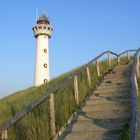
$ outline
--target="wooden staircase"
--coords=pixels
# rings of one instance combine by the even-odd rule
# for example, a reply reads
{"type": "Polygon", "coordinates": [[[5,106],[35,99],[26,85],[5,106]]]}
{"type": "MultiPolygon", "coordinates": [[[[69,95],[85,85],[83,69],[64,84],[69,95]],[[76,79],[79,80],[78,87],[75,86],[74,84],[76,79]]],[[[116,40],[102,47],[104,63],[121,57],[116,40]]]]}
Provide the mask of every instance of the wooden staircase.
{"type": "MultiPolygon", "coordinates": [[[[41,128],[39,133],[34,132],[32,136],[35,136],[32,138],[30,137],[26,139],[34,140],[34,138],[42,136],[41,140],[57,140],[119,140],[120,134],[122,128],[126,123],[130,125],[130,140],[140,140],[139,130],[140,126],[140,112],[138,104],[139,92],[138,87],[137,78],[140,78],[140,63],[139,56],[140,48],[136,50],[127,50],[119,54],[117,54],[111,51],[106,51],[102,53],[90,61],[86,64],[76,70],[61,81],[56,83],[53,87],[51,87],[40,97],[32,102],[24,108],[18,112],[8,120],[3,123],[0,127],[0,140],[23,140],[22,135],[21,137],[19,133],[26,136],[30,132],[30,128],[36,127],[41,128]],[[62,111],[57,108],[55,97],[59,90],[63,89],[66,86],[70,86],[69,89],[71,90],[72,100],[69,101],[69,96],[66,96],[66,98],[62,104],[62,107],[65,111],[66,114],[69,114],[67,120],[62,117],[58,117],[59,115],[62,116],[62,111]],[[47,102],[48,107],[46,111],[44,111],[47,119],[43,119],[36,113],[37,116],[34,116],[34,108],[37,112],[46,109],[44,102],[47,102]],[[99,83],[101,78],[108,72],[110,71],[110,68],[114,68],[110,73],[106,75],[106,76],[97,89],[93,88],[99,83]],[[38,118],[44,122],[37,125],[34,123],[30,123],[25,128],[24,123],[29,121],[38,122],[38,118]],[[82,86],[86,85],[91,89],[84,91],[86,95],[82,95],[82,86]],[[73,113],[80,105],[82,107],[76,112],[78,113],[73,113]],[[22,122],[24,127],[19,131],[19,126],[22,126],[22,122]],[[73,105],[75,104],[72,111],[71,107],[71,101],[73,105]],[[92,92],[89,97],[86,96],[90,94],[88,94],[89,90],[92,92]],[[59,126],[58,123],[59,121],[64,123],[59,126]],[[22,132],[24,128],[28,131],[22,132]],[[65,109],[66,104],[69,109],[65,109]],[[82,81],[80,78],[83,74],[82,81]],[[80,104],[85,100],[84,104],[80,104]],[[43,129],[45,125],[47,129],[43,129]],[[129,62],[130,64],[125,64],[129,62]]],[[[62,90],[61,95],[59,92],[59,97],[64,97],[65,92],[62,90]]]]}
{"type": "Polygon", "coordinates": [[[100,85],[86,101],[84,106],[81,107],[81,108],[74,117],[73,116],[72,122],[65,130],[63,134],[59,137],[59,140],[112,140],[118,140],[120,135],[120,131],[125,123],[130,123],[131,107],[130,95],[130,91],[131,85],[129,77],[130,77],[130,66],[129,64],[127,65],[122,65],[116,66],[110,74],[108,74],[100,85]]]}

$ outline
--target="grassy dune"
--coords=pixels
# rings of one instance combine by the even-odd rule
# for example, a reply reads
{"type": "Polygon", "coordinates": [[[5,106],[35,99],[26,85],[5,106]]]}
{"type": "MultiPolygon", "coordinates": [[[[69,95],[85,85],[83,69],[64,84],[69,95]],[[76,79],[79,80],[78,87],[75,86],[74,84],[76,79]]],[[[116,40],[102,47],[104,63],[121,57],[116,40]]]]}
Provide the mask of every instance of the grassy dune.
{"type": "MultiPolygon", "coordinates": [[[[50,121],[49,114],[48,100],[46,100],[34,109],[28,114],[8,130],[8,137],[12,140],[47,140],[51,139],[52,135],[50,130],[49,121],[50,121]]],[[[34,87],[15,93],[0,100],[0,124],[1,124],[13,116],[19,111],[36,99],[40,97],[50,88],[68,76],[72,73],[79,68],[78,68],[74,70],[73,70],[58,77],[50,81],[50,82],[39,87],[34,87]]],[[[64,126],[68,119],[78,108],[75,101],[74,96],[73,80],[71,80],[68,84],[59,90],[54,94],[55,108],[56,125],[57,131],[63,126],[64,126]]],[[[84,99],[84,98],[91,89],[88,84],[86,70],[85,70],[79,74],[78,76],[79,98],[81,104],[84,99]]],[[[93,88],[97,83],[101,77],[97,77],[97,73],[95,64],[90,64],[89,68],[91,75],[91,83],[93,88]]],[[[101,75],[102,76],[109,70],[108,61],[105,60],[100,63],[101,75]]],[[[111,63],[113,64],[117,61],[116,60],[111,63]]]]}

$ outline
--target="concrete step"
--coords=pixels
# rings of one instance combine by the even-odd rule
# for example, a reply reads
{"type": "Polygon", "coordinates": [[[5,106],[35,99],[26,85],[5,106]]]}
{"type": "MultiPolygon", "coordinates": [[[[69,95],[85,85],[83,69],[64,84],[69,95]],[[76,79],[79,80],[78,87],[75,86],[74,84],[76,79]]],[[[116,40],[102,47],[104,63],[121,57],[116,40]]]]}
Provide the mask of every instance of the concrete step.
{"type": "Polygon", "coordinates": [[[128,70],[132,67],[130,65],[125,67],[124,65],[124,67],[120,66],[121,67],[118,66],[113,68],[113,70],[118,70],[119,71],[124,70],[128,70]]]}
{"type": "Polygon", "coordinates": [[[126,118],[130,118],[130,109],[126,110],[128,109],[124,110],[120,110],[116,109],[117,110],[113,110],[99,111],[91,111],[87,112],[89,111],[85,112],[78,112],[77,116],[76,114],[76,119],[79,120],[88,120],[93,118],[102,119],[115,119],[126,118]]]}
{"type": "Polygon", "coordinates": [[[93,121],[102,121],[115,122],[123,121],[123,122],[131,120],[130,119],[130,115],[128,118],[125,114],[125,116],[110,118],[106,119],[108,118],[101,118],[93,117],[93,118],[86,116],[82,116],[81,115],[77,116],[77,118],[78,122],[79,120],[82,121],[92,120],[93,121]]]}
{"type": "Polygon", "coordinates": [[[119,105],[114,104],[110,103],[112,104],[96,104],[93,106],[86,106],[81,108],[81,110],[86,112],[87,110],[87,112],[92,111],[99,111],[114,110],[118,110],[116,109],[121,110],[126,110],[130,108],[130,105],[128,104],[117,104],[119,105]]]}
{"type": "Polygon", "coordinates": [[[130,72],[131,68],[130,70],[130,67],[126,68],[121,68],[117,69],[119,68],[115,68],[110,72],[112,73],[116,73],[117,71],[117,73],[130,72]]]}
{"type": "Polygon", "coordinates": [[[116,100],[127,99],[125,100],[129,99],[130,101],[130,93],[126,92],[114,93],[116,92],[106,92],[104,93],[93,93],[96,94],[91,96],[90,95],[89,100],[101,100],[99,99],[103,100],[116,101],[114,100],[118,101],[116,100]]]}
{"type": "Polygon", "coordinates": [[[130,93],[130,91],[129,90],[125,90],[115,91],[117,90],[112,91],[104,90],[105,91],[100,90],[96,90],[92,92],[94,93],[92,96],[91,94],[91,97],[94,96],[94,94],[95,94],[98,95],[96,94],[102,95],[106,95],[104,96],[108,95],[106,96],[119,95],[129,95],[130,93]]]}
{"type": "Polygon", "coordinates": [[[129,85],[132,84],[128,81],[126,82],[122,82],[120,81],[121,82],[116,82],[112,83],[111,81],[109,82],[110,81],[106,82],[103,82],[99,85],[102,86],[106,86],[104,87],[108,86],[112,87],[120,85],[129,85]]]}
{"type": "Polygon", "coordinates": [[[109,81],[114,81],[112,82],[117,81],[126,81],[124,82],[130,81],[130,78],[128,77],[123,77],[125,78],[121,77],[109,77],[111,78],[106,78],[105,77],[104,82],[109,81]]]}
{"type": "Polygon", "coordinates": [[[122,88],[118,89],[120,88],[98,88],[100,89],[97,88],[96,92],[100,93],[99,92],[105,93],[103,92],[116,92],[125,91],[129,91],[129,88],[131,87],[126,88],[128,87],[126,87],[122,88]]]}
{"type": "Polygon", "coordinates": [[[115,89],[113,90],[117,89],[115,90],[122,89],[127,89],[131,88],[131,85],[129,84],[123,83],[125,84],[117,84],[113,86],[109,84],[106,84],[106,86],[102,85],[97,88],[97,90],[102,89],[106,89],[104,90],[111,89],[115,89]]]}
{"type": "Polygon", "coordinates": [[[101,93],[97,96],[93,95],[89,97],[89,102],[95,101],[95,104],[100,103],[99,100],[107,100],[109,103],[109,101],[116,102],[119,100],[121,101],[128,100],[130,101],[130,97],[129,93],[117,94],[109,93],[105,94],[101,94],[101,93]]]}
{"type": "Polygon", "coordinates": [[[123,122],[119,121],[121,122],[111,122],[103,120],[104,121],[100,120],[94,120],[96,121],[89,120],[85,120],[87,121],[77,121],[72,127],[72,131],[95,131],[93,130],[105,131],[107,132],[111,130],[120,130],[122,128],[123,122]]]}
{"type": "Polygon", "coordinates": [[[130,64],[125,64],[127,65],[119,65],[114,68],[115,70],[117,69],[121,70],[119,69],[125,69],[130,68],[130,64]]]}
{"type": "Polygon", "coordinates": [[[128,95],[118,95],[116,94],[115,96],[115,94],[111,96],[104,95],[94,96],[89,97],[89,100],[97,100],[95,99],[99,100],[102,99],[100,100],[105,100],[103,99],[111,101],[124,100],[130,100],[130,96],[128,95]]]}
{"type": "Polygon", "coordinates": [[[129,78],[125,79],[111,79],[109,78],[107,79],[108,78],[104,79],[105,80],[101,83],[127,83],[131,80],[129,78]]]}
{"type": "Polygon", "coordinates": [[[118,84],[114,85],[106,84],[107,85],[102,85],[97,88],[98,89],[111,89],[109,88],[118,89],[123,89],[121,88],[126,89],[132,88],[131,87],[131,85],[129,84],[122,84],[118,85],[120,84],[116,85],[118,84]]]}
{"type": "Polygon", "coordinates": [[[129,68],[129,71],[128,69],[118,70],[113,69],[109,74],[115,74],[113,75],[118,74],[127,74],[125,73],[129,74],[131,72],[129,68]]]}
{"type": "Polygon", "coordinates": [[[122,73],[118,73],[116,72],[116,73],[114,72],[114,73],[111,73],[106,75],[106,78],[112,78],[112,77],[121,77],[124,78],[130,76],[130,73],[129,72],[126,72],[124,73],[123,71],[122,73]],[[115,73],[115,74],[114,73],[115,73]]]}
{"type": "Polygon", "coordinates": [[[129,73],[130,73],[130,69],[129,68],[127,69],[121,69],[123,70],[119,69],[114,69],[109,73],[112,74],[118,74],[116,73],[121,74],[122,74],[126,72],[129,73]]]}
{"type": "Polygon", "coordinates": [[[129,76],[119,75],[113,75],[115,76],[111,75],[107,75],[107,76],[103,78],[108,79],[119,79],[117,80],[121,79],[125,79],[129,78],[129,76]]]}
{"type": "Polygon", "coordinates": [[[111,73],[115,73],[113,74],[117,73],[130,72],[131,68],[130,70],[130,67],[126,68],[121,68],[123,69],[119,68],[121,69],[114,68],[111,72],[111,73]]]}
{"type": "Polygon", "coordinates": [[[83,132],[73,132],[68,135],[63,139],[68,140],[118,140],[119,136],[118,134],[109,134],[109,132],[105,133],[107,132],[101,131],[102,132],[98,131],[85,131],[83,132]]]}
{"type": "Polygon", "coordinates": [[[89,106],[90,104],[90,106],[93,105],[103,103],[107,103],[105,104],[110,103],[118,103],[116,104],[120,103],[118,104],[123,103],[131,104],[129,103],[131,102],[130,99],[117,99],[119,98],[113,99],[102,98],[99,98],[95,99],[91,99],[86,101],[85,105],[89,106]]]}

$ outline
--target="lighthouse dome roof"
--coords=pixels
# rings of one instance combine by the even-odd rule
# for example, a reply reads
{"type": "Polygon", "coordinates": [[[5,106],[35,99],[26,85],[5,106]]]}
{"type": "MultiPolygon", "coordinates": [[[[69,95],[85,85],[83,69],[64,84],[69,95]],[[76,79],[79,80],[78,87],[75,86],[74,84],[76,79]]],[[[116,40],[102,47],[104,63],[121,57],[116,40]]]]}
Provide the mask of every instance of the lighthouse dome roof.
{"type": "Polygon", "coordinates": [[[48,18],[47,18],[45,13],[43,12],[42,16],[37,20],[37,24],[49,24],[50,23],[48,18]]]}

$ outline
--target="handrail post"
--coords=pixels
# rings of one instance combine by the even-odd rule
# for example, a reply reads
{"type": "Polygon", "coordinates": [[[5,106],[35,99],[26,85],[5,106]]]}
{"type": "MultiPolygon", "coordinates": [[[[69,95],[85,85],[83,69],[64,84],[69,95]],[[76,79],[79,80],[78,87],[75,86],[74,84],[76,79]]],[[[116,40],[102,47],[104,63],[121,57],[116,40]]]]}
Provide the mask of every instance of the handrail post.
{"type": "Polygon", "coordinates": [[[52,92],[51,95],[49,97],[49,104],[50,118],[50,124],[52,136],[55,136],[56,132],[55,119],[55,115],[54,102],[54,95],[52,92]]]}
{"type": "Polygon", "coordinates": [[[8,137],[7,130],[3,130],[0,134],[0,140],[8,140],[8,137]]]}
{"type": "Polygon", "coordinates": [[[120,63],[120,56],[118,54],[117,59],[119,65],[120,63]]]}
{"type": "Polygon", "coordinates": [[[96,60],[96,64],[97,76],[100,77],[100,71],[99,64],[98,60],[96,60]]]}
{"type": "Polygon", "coordinates": [[[108,51],[108,63],[110,69],[111,60],[110,57],[110,51],[108,51]]]}
{"type": "Polygon", "coordinates": [[[88,83],[91,88],[91,78],[89,68],[90,67],[86,67],[87,77],[88,83]]]}
{"type": "Polygon", "coordinates": [[[139,55],[137,55],[137,61],[136,68],[137,76],[139,79],[140,75],[139,64],[139,55]]]}
{"type": "Polygon", "coordinates": [[[78,77],[76,75],[74,78],[74,93],[76,104],[79,105],[79,101],[78,88],[78,77]]]}
{"type": "Polygon", "coordinates": [[[128,49],[127,54],[128,61],[130,64],[130,58],[129,51],[128,49]]]}

